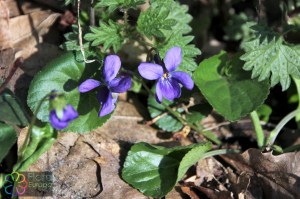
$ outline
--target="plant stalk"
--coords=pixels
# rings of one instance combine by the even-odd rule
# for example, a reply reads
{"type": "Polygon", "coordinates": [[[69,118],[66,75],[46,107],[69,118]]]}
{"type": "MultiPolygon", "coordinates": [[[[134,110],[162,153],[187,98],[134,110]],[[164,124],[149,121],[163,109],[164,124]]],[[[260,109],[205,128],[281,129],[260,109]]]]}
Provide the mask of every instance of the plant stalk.
{"type": "MultiPolygon", "coordinates": [[[[200,128],[195,125],[189,123],[183,118],[175,111],[170,107],[164,103],[162,101],[162,105],[167,109],[167,111],[171,114],[178,120],[182,123],[182,125],[188,126],[192,128],[194,130],[203,135],[208,139],[215,143],[215,144],[220,145],[221,143],[221,141],[215,138],[214,134],[208,131],[204,132],[200,128]]],[[[144,81],[142,81],[142,83],[144,87],[148,92],[150,94],[154,96],[156,96],[155,95],[147,85],[146,85],[144,81]]]]}
{"type": "Polygon", "coordinates": [[[20,156],[23,156],[24,154],[24,152],[29,142],[30,135],[34,124],[35,124],[37,117],[37,115],[43,103],[46,99],[51,96],[51,93],[48,94],[42,98],[37,107],[35,111],[32,119],[29,126],[27,135],[26,136],[24,143],[21,148],[20,151],[20,156]]]}
{"type": "Polygon", "coordinates": [[[265,142],[265,138],[263,130],[261,124],[260,126],[260,122],[259,117],[256,111],[254,111],[250,113],[251,119],[254,126],[255,131],[257,140],[257,144],[260,149],[264,146],[265,142]]]}
{"type": "Polygon", "coordinates": [[[290,113],[283,118],[278,124],[275,128],[270,134],[267,140],[267,146],[269,147],[273,145],[277,137],[284,126],[293,118],[299,114],[300,114],[300,109],[296,109],[298,110],[295,110],[290,113]]]}
{"type": "Polygon", "coordinates": [[[227,149],[219,149],[221,150],[217,150],[206,152],[202,158],[203,159],[214,156],[218,155],[222,155],[232,153],[237,153],[241,152],[239,150],[227,149]]]}

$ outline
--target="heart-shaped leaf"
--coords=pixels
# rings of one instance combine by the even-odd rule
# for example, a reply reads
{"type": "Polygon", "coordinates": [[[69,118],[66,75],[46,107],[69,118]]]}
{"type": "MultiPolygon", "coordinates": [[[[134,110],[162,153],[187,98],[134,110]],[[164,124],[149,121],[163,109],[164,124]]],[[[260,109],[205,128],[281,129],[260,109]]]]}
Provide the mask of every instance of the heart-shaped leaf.
{"type": "MultiPolygon", "coordinates": [[[[50,63],[39,73],[34,78],[30,86],[28,96],[28,104],[32,111],[35,111],[41,99],[53,90],[64,92],[67,100],[67,103],[72,105],[78,111],[79,115],[77,119],[70,123],[68,127],[63,131],[69,131],[81,133],[90,131],[104,124],[110,117],[110,115],[103,117],[98,117],[100,105],[96,98],[95,93],[91,92],[80,94],[77,87],[85,80],[92,77],[93,75],[98,69],[97,63],[85,64],[81,59],[79,55],[70,52],[54,60],[50,63]]],[[[38,114],[38,118],[43,121],[48,121],[49,115],[49,102],[44,102],[38,114]]]]}
{"type": "MultiPolygon", "coordinates": [[[[166,131],[170,132],[174,132],[179,131],[182,127],[183,126],[180,121],[176,119],[173,115],[169,114],[166,109],[163,105],[158,103],[153,95],[149,95],[148,100],[148,109],[152,118],[154,118],[158,117],[158,119],[155,123],[158,127],[166,131]]],[[[173,102],[163,99],[163,103],[164,103],[169,106],[173,104],[173,102]]],[[[178,112],[182,112],[183,111],[179,109],[178,112]]],[[[154,88],[151,90],[154,91],[154,88]]]]}
{"type": "Polygon", "coordinates": [[[134,187],[140,190],[144,195],[159,198],[164,196],[173,189],[177,181],[181,179],[189,167],[196,163],[200,159],[201,159],[206,152],[211,149],[211,143],[199,144],[169,148],[151,145],[146,143],[137,143],[131,148],[125,161],[122,173],[123,179],[134,187]]]}
{"type": "Polygon", "coordinates": [[[239,59],[239,55],[230,59],[225,51],[218,54],[203,61],[202,61],[196,70],[193,75],[193,80],[207,100],[212,105],[215,110],[227,119],[233,121],[237,120],[255,110],[265,101],[269,93],[270,86],[268,79],[260,82],[256,79],[251,79],[251,72],[247,72],[242,69],[244,62],[239,59]]]}

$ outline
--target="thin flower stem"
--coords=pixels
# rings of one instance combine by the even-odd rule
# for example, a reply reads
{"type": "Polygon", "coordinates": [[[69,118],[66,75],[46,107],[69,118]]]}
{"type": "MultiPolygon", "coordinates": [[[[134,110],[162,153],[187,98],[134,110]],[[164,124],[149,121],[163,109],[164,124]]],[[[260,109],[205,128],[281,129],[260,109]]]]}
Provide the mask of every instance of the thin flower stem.
{"type": "Polygon", "coordinates": [[[260,124],[259,116],[258,115],[256,111],[254,111],[250,113],[251,119],[254,126],[255,131],[257,139],[257,144],[260,149],[264,146],[265,139],[263,130],[261,125],[260,124]]]}
{"type": "Polygon", "coordinates": [[[51,95],[51,93],[48,94],[42,98],[37,107],[35,111],[32,119],[29,126],[27,135],[26,136],[24,143],[21,148],[20,151],[20,155],[19,157],[23,156],[26,148],[29,142],[30,135],[34,124],[35,124],[37,117],[37,115],[44,101],[50,97],[51,95]]]}
{"type": "MultiPolygon", "coordinates": [[[[292,77],[292,79],[294,82],[296,86],[297,91],[298,99],[300,99],[300,80],[294,77],[292,77]]],[[[300,122],[300,114],[296,115],[295,119],[297,123],[300,122]]],[[[300,109],[300,100],[299,100],[297,109],[300,109]]]]}
{"type": "MultiPolygon", "coordinates": [[[[182,123],[182,125],[191,127],[193,129],[199,133],[203,135],[210,140],[216,144],[219,145],[221,144],[221,141],[216,138],[214,134],[208,131],[203,132],[199,127],[193,124],[189,123],[183,118],[182,118],[180,114],[179,114],[170,107],[163,102],[162,103],[162,104],[170,114],[171,114],[182,123]]],[[[155,95],[151,90],[145,83],[143,80],[142,83],[144,87],[148,92],[151,95],[155,96],[155,95]]]]}
{"type": "Polygon", "coordinates": [[[296,109],[298,110],[295,110],[290,113],[283,118],[278,124],[275,128],[270,134],[267,140],[267,146],[269,147],[273,145],[279,133],[286,124],[293,118],[297,115],[300,114],[300,109],[296,109]]]}
{"type": "Polygon", "coordinates": [[[124,24],[126,30],[128,26],[128,9],[124,9],[124,24]]]}
{"type": "Polygon", "coordinates": [[[239,150],[229,149],[219,149],[221,150],[216,150],[207,152],[204,154],[203,159],[214,156],[218,155],[222,155],[232,153],[237,153],[241,152],[239,150]]]}

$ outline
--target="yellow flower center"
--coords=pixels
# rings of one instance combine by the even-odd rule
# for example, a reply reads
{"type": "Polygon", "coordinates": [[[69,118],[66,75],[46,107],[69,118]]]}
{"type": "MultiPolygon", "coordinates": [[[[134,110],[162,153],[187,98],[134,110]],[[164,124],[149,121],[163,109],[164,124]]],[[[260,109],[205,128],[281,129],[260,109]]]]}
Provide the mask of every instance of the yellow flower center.
{"type": "Polygon", "coordinates": [[[168,78],[169,74],[168,76],[168,73],[164,73],[163,76],[164,78],[168,78]]]}

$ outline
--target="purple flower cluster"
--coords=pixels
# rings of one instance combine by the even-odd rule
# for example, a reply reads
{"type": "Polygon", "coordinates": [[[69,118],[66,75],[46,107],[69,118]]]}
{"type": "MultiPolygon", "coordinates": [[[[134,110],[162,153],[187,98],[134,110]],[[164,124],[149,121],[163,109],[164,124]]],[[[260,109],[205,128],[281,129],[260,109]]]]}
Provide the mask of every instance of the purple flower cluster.
{"type": "MultiPolygon", "coordinates": [[[[194,83],[190,75],[184,72],[175,71],[182,61],[182,52],[180,47],[174,47],[169,49],[162,64],[146,63],[142,63],[138,66],[138,70],[141,76],[149,80],[157,80],[156,89],[156,98],[159,103],[163,102],[162,101],[163,97],[169,100],[173,100],[180,97],[181,93],[181,84],[185,87],[190,90],[194,87],[194,83]]],[[[131,77],[128,75],[120,75],[118,78],[117,75],[121,67],[121,62],[120,58],[116,55],[110,55],[105,58],[103,70],[103,81],[99,81],[94,79],[88,79],[81,83],[78,88],[79,92],[82,93],[88,92],[98,87],[98,91],[96,97],[101,105],[101,109],[99,113],[99,117],[101,117],[110,114],[115,108],[115,104],[117,100],[118,93],[126,92],[131,86],[131,77]]]]}
{"type": "Polygon", "coordinates": [[[169,100],[173,100],[180,97],[181,93],[181,89],[180,84],[187,88],[187,89],[192,90],[194,86],[194,83],[190,75],[184,72],[179,71],[175,71],[182,61],[182,53],[181,48],[177,47],[172,47],[174,48],[169,49],[164,59],[164,62],[160,65],[152,63],[142,63],[138,66],[138,70],[141,76],[146,79],[151,80],[157,80],[156,89],[156,100],[161,103],[163,97],[169,100]]]}
{"type": "Polygon", "coordinates": [[[92,90],[95,88],[100,87],[96,96],[99,102],[102,107],[99,113],[99,117],[101,117],[110,114],[114,110],[116,101],[117,101],[117,97],[118,93],[122,93],[127,91],[131,86],[131,77],[127,75],[123,75],[116,77],[120,69],[121,65],[120,58],[116,55],[110,55],[106,57],[104,62],[103,75],[104,80],[103,82],[93,79],[88,79],[81,83],[78,89],[80,93],[84,93],[92,90]]]}
{"type": "Polygon", "coordinates": [[[68,104],[63,110],[63,113],[61,118],[59,118],[55,109],[51,110],[50,113],[50,118],[49,116],[50,123],[55,129],[60,130],[61,130],[67,127],[71,121],[72,121],[78,117],[78,113],[77,112],[72,106],[68,104]]]}

